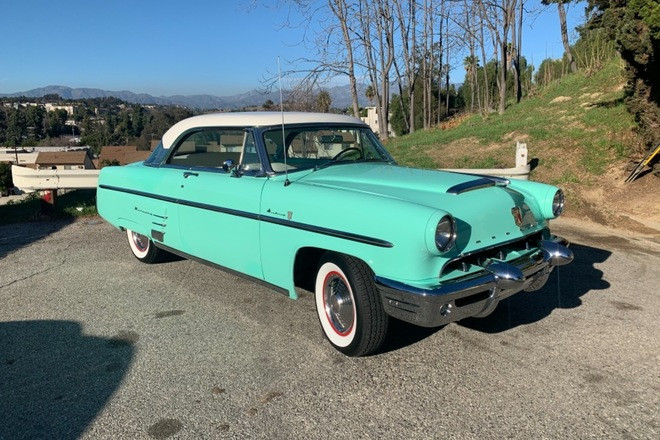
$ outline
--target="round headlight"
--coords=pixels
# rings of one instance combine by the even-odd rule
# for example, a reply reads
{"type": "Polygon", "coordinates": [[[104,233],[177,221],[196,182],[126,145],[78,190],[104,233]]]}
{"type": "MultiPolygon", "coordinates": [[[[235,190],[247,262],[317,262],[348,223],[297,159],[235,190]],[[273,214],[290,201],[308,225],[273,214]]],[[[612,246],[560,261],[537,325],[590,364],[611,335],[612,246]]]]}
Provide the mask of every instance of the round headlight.
{"type": "Polygon", "coordinates": [[[435,236],[435,243],[438,250],[443,253],[449,251],[454,245],[456,237],[456,230],[454,218],[446,214],[445,216],[441,218],[436,227],[435,236]]]}
{"type": "Polygon", "coordinates": [[[560,216],[563,212],[564,208],[564,194],[563,192],[560,188],[555,194],[553,200],[552,211],[554,216],[556,217],[560,216]]]}

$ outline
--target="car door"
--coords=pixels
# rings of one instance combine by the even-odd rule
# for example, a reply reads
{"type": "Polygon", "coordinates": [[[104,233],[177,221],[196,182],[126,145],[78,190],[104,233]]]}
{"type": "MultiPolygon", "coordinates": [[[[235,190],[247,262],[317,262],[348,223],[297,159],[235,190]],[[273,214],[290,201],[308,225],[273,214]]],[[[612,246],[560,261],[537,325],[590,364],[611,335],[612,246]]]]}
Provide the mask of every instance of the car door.
{"type": "MultiPolygon", "coordinates": [[[[172,161],[179,170],[178,224],[182,251],[195,257],[259,278],[263,278],[259,249],[259,223],[258,216],[261,193],[266,178],[261,176],[259,159],[255,149],[252,134],[240,131],[242,145],[231,145],[226,141],[216,148],[213,142],[200,147],[211,135],[205,132],[203,136],[194,134],[186,139],[188,150],[194,145],[196,153],[174,154],[172,161]],[[230,160],[237,164],[237,169],[223,169],[223,163],[230,160]]],[[[225,129],[215,129],[218,139],[229,138],[229,132],[225,129]]]]}

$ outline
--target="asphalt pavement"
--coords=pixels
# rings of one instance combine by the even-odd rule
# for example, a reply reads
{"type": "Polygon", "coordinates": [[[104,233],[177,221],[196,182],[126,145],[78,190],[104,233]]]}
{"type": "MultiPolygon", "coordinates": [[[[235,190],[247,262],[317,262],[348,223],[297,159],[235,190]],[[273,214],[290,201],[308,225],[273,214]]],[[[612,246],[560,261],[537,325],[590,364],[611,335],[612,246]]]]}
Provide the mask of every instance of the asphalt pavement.
{"type": "Polygon", "coordinates": [[[0,226],[0,439],[47,438],[132,439],[136,438],[381,439],[423,439],[660,438],[660,296],[660,238],[623,235],[614,230],[582,228],[570,223],[558,223],[557,230],[571,240],[576,261],[555,271],[543,291],[520,293],[501,303],[492,315],[429,330],[394,322],[384,353],[364,358],[348,358],[333,350],[321,334],[311,293],[302,291],[297,302],[257,284],[192,261],[178,260],[156,265],[141,264],[131,254],[124,234],[98,218],[69,222],[42,222],[0,226]]]}

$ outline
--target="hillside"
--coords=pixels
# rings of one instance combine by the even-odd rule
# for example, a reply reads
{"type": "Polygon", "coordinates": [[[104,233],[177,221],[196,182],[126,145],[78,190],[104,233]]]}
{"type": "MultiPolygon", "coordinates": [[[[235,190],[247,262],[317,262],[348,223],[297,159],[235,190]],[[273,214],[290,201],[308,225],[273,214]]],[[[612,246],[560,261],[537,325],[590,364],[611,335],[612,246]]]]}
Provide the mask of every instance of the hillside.
{"type": "Polygon", "coordinates": [[[660,179],[648,173],[629,184],[624,184],[629,157],[640,160],[644,152],[634,131],[634,120],[623,105],[624,82],[619,61],[608,63],[602,70],[590,75],[580,72],[565,77],[516,105],[511,105],[504,115],[491,114],[486,118],[476,115],[460,118],[445,127],[392,139],[386,145],[400,164],[431,168],[485,168],[513,166],[516,140],[527,143],[530,157],[538,160],[538,165],[532,172],[531,179],[556,185],[564,189],[567,196],[566,216],[590,220],[606,225],[646,234],[657,234],[660,229],[660,179]]]}

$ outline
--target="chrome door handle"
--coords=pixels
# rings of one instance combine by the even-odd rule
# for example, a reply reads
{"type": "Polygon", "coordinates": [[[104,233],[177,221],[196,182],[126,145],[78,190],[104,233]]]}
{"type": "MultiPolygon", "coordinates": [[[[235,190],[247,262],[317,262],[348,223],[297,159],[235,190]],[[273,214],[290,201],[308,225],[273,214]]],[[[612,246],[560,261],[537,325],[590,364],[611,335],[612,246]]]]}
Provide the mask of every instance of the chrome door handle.
{"type": "Polygon", "coordinates": [[[187,177],[194,176],[196,177],[200,174],[193,172],[184,172],[183,175],[184,178],[189,178],[187,177]]]}

